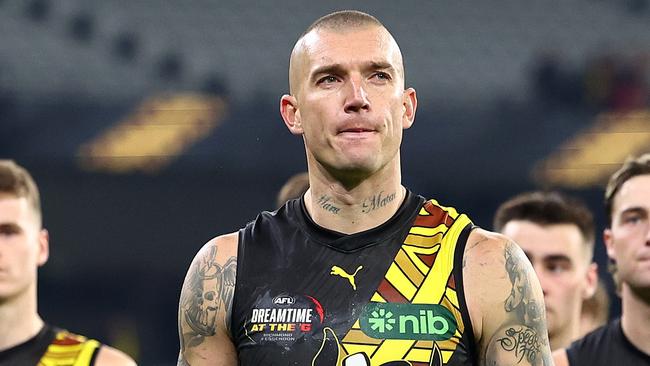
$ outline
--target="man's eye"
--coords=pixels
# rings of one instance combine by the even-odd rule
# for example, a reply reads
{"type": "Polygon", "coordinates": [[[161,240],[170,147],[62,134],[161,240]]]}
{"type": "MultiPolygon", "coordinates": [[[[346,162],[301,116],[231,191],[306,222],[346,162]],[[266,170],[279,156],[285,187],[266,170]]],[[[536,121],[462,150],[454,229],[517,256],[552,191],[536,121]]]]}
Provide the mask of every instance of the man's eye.
{"type": "Polygon", "coordinates": [[[623,218],[623,223],[628,224],[636,224],[640,222],[641,221],[641,217],[638,215],[630,215],[623,218]]]}
{"type": "Polygon", "coordinates": [[[338,80],[335,76],[329,75],[318,80],[317,84],[324,84],[322,83],[329,84],[334,83],[338,81],[338,80]]]}
{"type": "Polygon", "coordinates": [[[3,236],[10,236],[18,234],[20,232],[16,228],[3,226],[0,226],[0,235],[3,236]]]}
{"type": "Polygon", "coordinates": [[[384,72],[376,72],[373,76],[374,78],[382,80],[391,80],[391,79],[390,75],[384,72]]]}
{"type": "Polygon", "coordinates": [[[561,273],[565,271],[567,269],[563,266],[558,264],[549,264],[547,268],[549,272],[556,273],[561,273]]]}
{"type": "Polygon", "coordinates": [[[570,261],[564,259],[562,260],[550,260],[545,263],[545,270],[550,273],[557,274],[561,274],[571,270],[572,266],[570,261]]]}

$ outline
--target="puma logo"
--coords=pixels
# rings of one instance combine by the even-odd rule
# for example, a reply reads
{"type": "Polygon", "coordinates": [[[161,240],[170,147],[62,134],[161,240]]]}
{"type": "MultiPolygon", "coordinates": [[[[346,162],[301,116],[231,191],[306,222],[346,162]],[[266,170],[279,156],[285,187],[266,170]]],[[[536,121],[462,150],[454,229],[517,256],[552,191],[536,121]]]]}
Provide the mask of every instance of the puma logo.
{"type": "Polygon", "coordinates": [[[360,265],[353,274],[348,274],[345,270],[338,266],[332,266],[330,274],[335,276],[339,276],[348,280],[353,288],[356,292],[355,276],[363,267],[364,266],[360,265]]]}

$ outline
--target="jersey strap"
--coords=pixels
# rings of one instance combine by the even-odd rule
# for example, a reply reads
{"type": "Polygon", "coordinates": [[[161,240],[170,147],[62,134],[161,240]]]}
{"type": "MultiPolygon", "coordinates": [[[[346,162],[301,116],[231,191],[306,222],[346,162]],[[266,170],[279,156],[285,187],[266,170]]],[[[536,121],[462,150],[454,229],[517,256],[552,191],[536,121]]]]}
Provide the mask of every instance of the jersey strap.
{"type": "Polygon", "coordinates": [[[96,353],[101,345],[98,341],[74,334],[64,330],[60,330],[50,345],[38,364],[38,366],[91,366],[94,362],[94,357],[96,353]]]}

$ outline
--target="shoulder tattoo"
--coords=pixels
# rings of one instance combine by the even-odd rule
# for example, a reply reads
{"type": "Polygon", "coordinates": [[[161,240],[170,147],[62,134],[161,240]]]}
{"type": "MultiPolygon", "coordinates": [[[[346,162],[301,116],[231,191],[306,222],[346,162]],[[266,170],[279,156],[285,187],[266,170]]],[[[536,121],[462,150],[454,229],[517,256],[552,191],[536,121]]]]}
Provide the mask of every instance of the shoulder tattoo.
{"type": "Polygon", "coordinates": [[[506,321],[493,336],[488,347],[486,357],[486,364],[552,365],[544,312],[543,300],[538,298],[535,294],[531,278],[535,276],[531,266],[526,263],[526,259],[522,251],[513,242],[507,242],[504,252],[505,267],[511,286],[510,295],[504,300],[504,308],[506,315],[506,321]]]}
{"type": "MultiPolygon", "coordinates": [[[[188,348],[196,347],[202,343],[206,337],[215,335],[217,331],[217,320],[223,320],[225,329],[229,327],[235,283],[237,257],[230,257],[223,266],[216,262],[217,247],[213,245],[203,255],[199,255],[190,267],[182,290],[179,308],[179,333],[181,340],[181,354],[188,348]]],[[[184,365],[179,357],[179,365],[184,365]]]]}

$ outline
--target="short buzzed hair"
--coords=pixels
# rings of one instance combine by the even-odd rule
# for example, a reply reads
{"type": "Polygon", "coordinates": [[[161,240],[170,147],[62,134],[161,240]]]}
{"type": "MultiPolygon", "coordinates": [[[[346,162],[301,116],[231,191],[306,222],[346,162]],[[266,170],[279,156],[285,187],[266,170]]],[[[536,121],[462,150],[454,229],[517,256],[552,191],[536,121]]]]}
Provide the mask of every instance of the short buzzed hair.
{"type": "Polygon", "coordinates": [[[593,249],[595,238],[595,226],[592,213],[582,201],[576,198],[567,196],[558,192],[548,192],[536,191],[521,194],[516,196],[501,204],[496,213],[494,219],[494,230],[501,232],[506,224],[511,221],[518,220],[529,221],[542,226],[561,224],[573,224],[579,229],[589,250],[589,253],[593,253],[593,249]]]}
{"type": "Polygon", "coordinates": [[[26,169],[16,163],[12,160],[4,159],[0,159],[0,194],[7,194],[15,196],[18,198],[26,198],[30,206],[34,211],[40,225],[41,219],[41,214],[40,195],[36,184],[32,177],[26,169]]]}
{"type": "Polygon", "coordinates": [[[336,30],[355,28],[372,25],[383,27],[385,26],[377,19],[373,16],[363,12],[354,10],[343,10],[328,14],[316,20],[304,31],[300,37],[301,38],[310,32],[315,29],[336,30]]]}
{"type": "MultiPolygon", "coordinates": [[[[296,83],[293,79],[294,58],[301,47],[304,38],[311,32],[319,30],[324,30],[334,32],[345,32],[351,30],[356,30],[360,28],[376,26],[383,29],[392,37],[385,26],[379,20],[373,16],[363,12],[355,10],[343,10],[328,14],[316,20],[300,35],[293,48],[291,53],[289,69],[289,84],[290,92],[294,94],[296,83]]],[[[403,63],[400,52],[400,71],[403,78],[404,76],[403,63]]]]}

